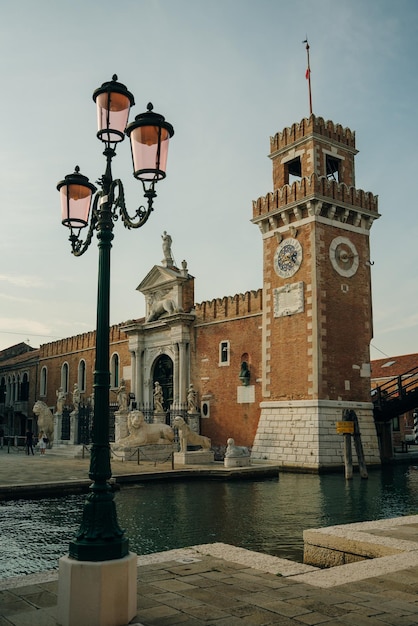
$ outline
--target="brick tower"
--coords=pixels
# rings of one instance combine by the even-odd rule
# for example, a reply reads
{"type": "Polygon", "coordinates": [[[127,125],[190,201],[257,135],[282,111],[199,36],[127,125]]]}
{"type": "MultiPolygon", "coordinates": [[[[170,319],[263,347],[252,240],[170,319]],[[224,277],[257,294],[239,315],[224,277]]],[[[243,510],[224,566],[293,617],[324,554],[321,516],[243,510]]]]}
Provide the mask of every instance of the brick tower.
{"type": "Polygon", "coordinates": [[[262,334],[263,398],[260,418],[252,454],[254,459],[274,461],[283,466],[318,471],[339,466],[343,463],[343,437],[336,432],[336,421],[341,421],[343,409],[354,409],[359,419],[366,464],[380,464],[380,459],[370,397],[370,361],[369,348],[372,335],[372,319],[369,234],[373,221],[379,217],[376,196],[355,188],[355,132],[312,115],[271,138],[271,157],[273,165],[273,192],[253,202],[253,222],[259,226],[263,240],[263,319],[262,334]]]}

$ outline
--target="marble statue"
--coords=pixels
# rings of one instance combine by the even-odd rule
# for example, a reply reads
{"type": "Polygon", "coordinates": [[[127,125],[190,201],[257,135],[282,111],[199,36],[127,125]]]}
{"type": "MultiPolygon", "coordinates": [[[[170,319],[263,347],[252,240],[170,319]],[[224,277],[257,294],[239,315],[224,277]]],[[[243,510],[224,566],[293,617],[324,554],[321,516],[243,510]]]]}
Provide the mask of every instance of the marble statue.
{"type": "Polygon", "coordinates": [[[47,405],[43,401],[37,400],[33,407],[33,413],[37,416],[38,432],[46,433],[46,435],[50,442],[53,440],[54,430],[54,425],[53,416],[51,411],[47,405]]]}
{"type": "Polygon", "coordinates": [[[174,433],[171,427],[165,424],[154,423],[148,424],[145,420],[143,413],[139,409],[128,413],[128,427],[129,435],[117,441],[115,447],[122,448],[153,444],[172,444],[174,439],[174,433]]]}
{"type": "Polygon", "coordinates": [[[190,384],[188,389],[187,396],[188,413],[192,414],[196,414],[198,412],[197,403],[197,393],[193,386],[193,384],[190,384]]]}
{"type": "Polygon", "coordinates": [[[236,446],[233,438],[228,438],[227,442],[227,446],[225,456],[226,458],[235,457],[243,457],[250,456],[250,453],[247,447],[241,446],[236,446]]]}
{"type": "Polygon", "coordinates": [[[173,264],[172,254],[171,250],[172,240],[171,236],[166,232],[165,230],[162,236],[162,244],[164,257],[163,262],[167,266],[172,266],[173,264]]]}
{"type": "Polygon", "coordinates": [[[155,321],[164,314],[167,313],[171,315],[176,312],[176,305],[173,299],[169,298],[164,298],[161,294],[157,293],[149,296],[149,314],[147,320],[147,322],[155,321]]]}
{"type": "Polygon", "coordinates": [[[163,395],[162,388],[159,382],[157,381],[156,380],[155,384],[153,396],[154,402],[154,412],[159,413],[164,413],[163,402],[163,395]]]}
{"type": "Polygon", "coordinates": [[[67,393],[63,391],[63,387],[59,387],[59,388],[56,392],[57,401],[56,404],[56,411],[58,414],[62,414],[64,408],[64,404],[66,399],[67,393]]]}
{"type": "Polygon", "coordinates": [[[75,382],[74,387],[72,394],[73,401],[74,411],[78,411],[79,410],[80,400],[81,400],[79,387],[77,383],[76,384],[75,382]]]}
{"type": "Polygon", "coordinates": [[[126,390],[125,383],[124,379],[121,379],[121,383],[118,389],[117,390],[117,396],[118,410],[121,412],[126,412],[128,409],[128,396],[126,390]]]}
{"type": "Polygon", "coordinates": [[[179,433],[180,445],[180,451],[186,454],[188,445],[196,446],[200,446],[203,450],[209,450],[211,447],[211,440],[207,437],[198,434],[191,430],[189,426],[181,416],[176,416],[173,421],[173,428],[177,428],[179,433]]]}

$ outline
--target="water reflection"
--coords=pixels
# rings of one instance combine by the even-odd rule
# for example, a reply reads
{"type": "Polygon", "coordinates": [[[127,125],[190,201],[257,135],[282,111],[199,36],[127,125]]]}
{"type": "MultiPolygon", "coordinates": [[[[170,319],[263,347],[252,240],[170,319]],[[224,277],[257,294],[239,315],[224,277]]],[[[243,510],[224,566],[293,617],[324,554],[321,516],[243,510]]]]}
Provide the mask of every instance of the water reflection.
{"type": "MultiPolygon", "coordinates": [[[[216,541],[222,542],[299,561],[303,558],[303,529],[417,513],[418,508],[418,471],[412,467],[397,466],[378,471],[371,471],[368,480],[361,480],[357,474],[352,481],[346,482],[342,475],[281,474],[279,480],[221,482],[215,481],[193,481],[143,484],[124,488],[116,494],[119,523],[126,529],[132,551],[142,554],[216,541]]],[[[83,496],[28,501],[0,502],[0,530],[4,548],[0,555],[0,577],[8,577],[55,568],[60,555],[67,553],[69,543],[81,520],[83,496]]]]}

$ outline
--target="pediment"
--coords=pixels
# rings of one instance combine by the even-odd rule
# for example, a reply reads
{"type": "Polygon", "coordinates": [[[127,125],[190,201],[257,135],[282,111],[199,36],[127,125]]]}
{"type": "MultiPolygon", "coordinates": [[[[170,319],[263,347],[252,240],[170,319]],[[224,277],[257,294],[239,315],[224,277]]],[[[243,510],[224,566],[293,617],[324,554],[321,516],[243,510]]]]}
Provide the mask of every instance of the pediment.
{"type": "Polygon", "coordinates": [[[181,271],[176,268],[168,268],[160,266],[154,266],[141,282],[136,289],[145,295],[160,289],[171,289],[176,283],[185,281],[185,277],[182,275],[181,271]]]}

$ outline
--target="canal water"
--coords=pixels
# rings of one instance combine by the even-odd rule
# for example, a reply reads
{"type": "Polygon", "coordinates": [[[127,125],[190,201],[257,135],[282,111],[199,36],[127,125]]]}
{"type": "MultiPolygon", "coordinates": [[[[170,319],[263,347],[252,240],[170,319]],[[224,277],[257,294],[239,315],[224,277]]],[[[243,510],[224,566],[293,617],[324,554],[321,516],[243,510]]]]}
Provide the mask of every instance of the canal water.
{"type": "MultiPolygon", "coordinates": [[[[301,562],[303,558],[303,529],[413,514],[418,513],[418,467],[400,465],[370,472],[368,480],[363,480],[357,475],[348,483],[342,474],[318,475],[282,473],[278,479],[234,481],[227,482],[202,480],[148,483],[123,488],[115,496],[119,522],[130,539],[130,549],[138,554],[146,554],[204,543],[221,542],[301,562]]],[[[57,568],[59,556],[68,553],[68,544],[78,527],[81,518],[84,495],[55,498],[0,502],[0,532],[2,548],[0,552],[0,579],[57,568]]]]}

